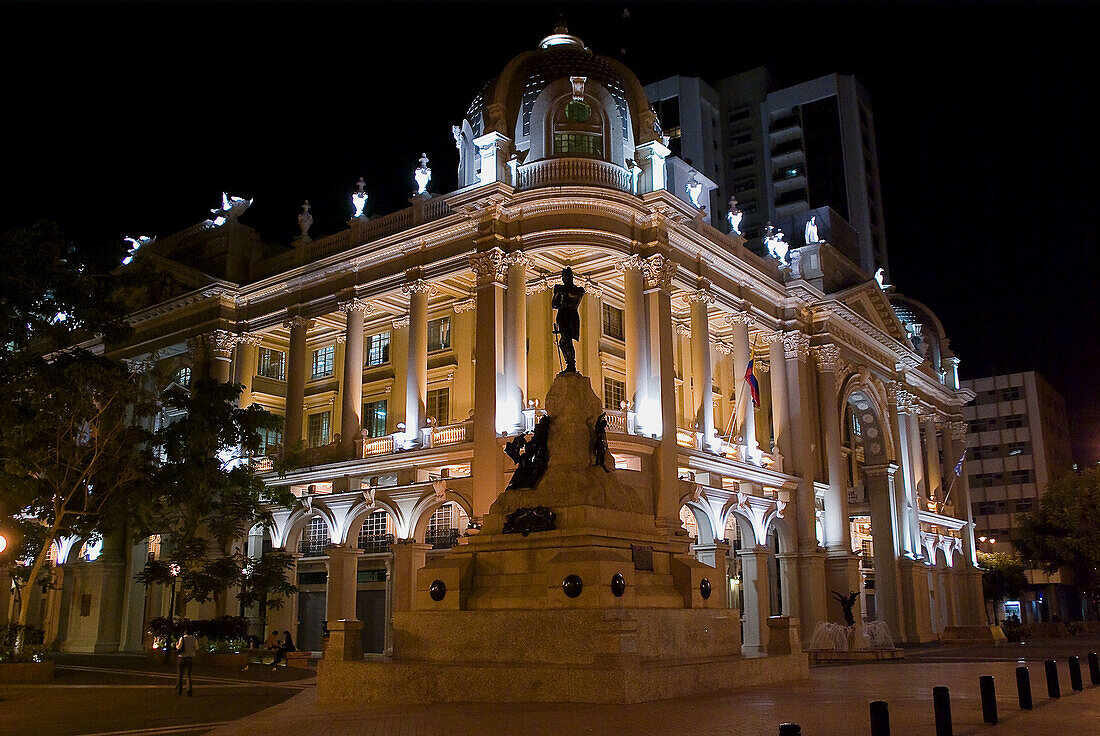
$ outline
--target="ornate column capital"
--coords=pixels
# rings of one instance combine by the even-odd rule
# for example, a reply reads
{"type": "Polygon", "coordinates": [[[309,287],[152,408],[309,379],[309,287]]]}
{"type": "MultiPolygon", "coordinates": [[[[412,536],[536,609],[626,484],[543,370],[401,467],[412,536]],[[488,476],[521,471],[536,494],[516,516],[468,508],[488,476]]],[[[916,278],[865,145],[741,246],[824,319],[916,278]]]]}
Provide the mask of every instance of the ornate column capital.
{"type": "Polygon", "coordinates": [[[469,256],[469,264],[475,275],[477,287],[493,284],[504,284],[507,267],[504,254],[498,247],[487,251],[475,253],[469,256]]]}
{"type": "Polygon", "coordinates": [[[783,333],[782,338],[784,350],[784,357],[789,360],[794,359],[805,361],[809,354],[810,336],[798,330],[783,333]]]}
{"type": "Polygon", "coordinates": [[[194,357],[201,359],[212,358],[231,359],[233,348],[237,341],[237,335],[225,330],[217,329],[211,332],[192,337],[187,341],[188,347],[194,357]]]}
{"type": "Polygon", "coordinates": [[[723,355],[729,355],[733,353],[733,347],[725,342],[718,341],[714,343],[714,349],[719,353],[723,355]]]}
{"type": "Polygon", "coordinates": [[[675,330],[677,334],[683,337],[690,339],[692,334],[691,330],[686,324],[680,323],[675,324],[675,330]]]}
{"type": "Polygon", "coordinates": [[[298,314],[293,316],[289,317],[283,322],[283,326],[288,329],[303,328],[307,330],[311,328],[315,325],[314,321],[298,314]]]}
{"type": "Polygon", "coordinates": [[[622,273],[629,270],[636,270],[644,273],[645,269],[645,261],[637,254],[632,254],[616,261],[614,267],[616,271],[622,273]]]}
{"type": "Polygon", "coordinates": [[[261,345],[264,336],[260,333],[252,333],[244,332],[237,334],[236,339],[237,343],[241,345],[256,346],[261,345]]]}
{"type": "Polygon", "coordinates": [[[752,317],[748,312],[742,311],[738,311],[725,314],[725,320],[730,326],[739,325],[751,325],[754,321],[752,317]]]}
{"type": "Polygon", "coordinates": [[[818,371],[825,373],[836,373],[840,367],[840,347],[834,344],[826,344],[812,347],[811,351],[813,354],[818,371]]]}
{"type": "Polygon", "coordinates": [[[672,279],[679,265],[659,254],[647,258],[644,263],[644,272],[647,288],[664,290],[671,293],[672,279]]]}
{"type": "Polygon", "coordinates": [[[432,295],[437,291],[437,287],[432,283],[420,278],[409,280],[409,281],[402,285],[401,289],[402,293],[411,295],[419,293],[423,293],[427,295],[432,295]]]}
{"type": "Polygon", "coordinates": [[[364,299],[357,298],[353,298],[349,300],[338,302],[338,310],[342,313],[347,314],[353,311],[358,311],[364,314],[372,314],[375,310],[375,306],[364,299]]]}
{"type": "Polygon", "coordinates": [[[700,281],[699,288],[693,291],[689,291],[682,296],[683,301],[689,305],[697,304],[708,305],[715,302],[715,298],[711,290],[711,282],[705,279],[700,281]]]}
{"type": "Polygon", "coordinates": [[[507,254],[503,258],[503,262],[505,266],[520,266],[525,269],[531,265],[531,259],[523,251],[518,250],[507,254]]]}
{"type": "Polygon", "coordinates": [[[951,421],[946,424],[951,440],[961,441],[965,440],[968,427],[966,421],[951,421]]]}
{"type": "Polygon", "coordinates": [[[770,373],[770,361],[764,360],[756,360],[754,363],[754,368],[762,373],[770,373]]]}
{"type": "Polygon", "coordinates": [[[392,325],[393,329],[398,330],[403,329],[408,327],[410,322],[410,318],[408,314],[407,314],[392,320],[392,325]]]}
{"type": "Polygon", "coordinates": [[[913,396],[905,387],[904,383],[897,381],[891,381],[886,384],[887,397],[889,402],[895,405],[899,414],[908,412],[913,403],[913,396]]]}
{"type": "Polygon", "coordinates": [[[472,298],[469,298],[464,300],[454,302],[453,307],[453,311],[458,314],[474,310],[477,302],[472,298]]]}

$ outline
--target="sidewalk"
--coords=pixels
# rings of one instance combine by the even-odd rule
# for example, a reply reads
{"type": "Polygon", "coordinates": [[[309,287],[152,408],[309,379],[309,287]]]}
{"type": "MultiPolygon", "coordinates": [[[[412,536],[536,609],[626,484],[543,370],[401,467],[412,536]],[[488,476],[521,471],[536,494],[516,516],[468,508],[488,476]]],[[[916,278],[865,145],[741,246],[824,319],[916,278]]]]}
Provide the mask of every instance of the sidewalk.
{"type": "MultiPolygon", "coordinates": [[[[695,736],[767,736],[778,733],[778,725],[785,721],[800,723],[804,736],[858,736],[869,733],[868,701],[885,700],[889,703],[893,735],[935,734],[931,687],[944,685],[950,688],[955,735],[982,733],[997,736],[1067,733],[1083,736],[1100,731],[1100,687],[1090,686],[1087,660],[1084,664],[1085,692],[1073,693],[1070,688],[1068,666],[1064,659],[1059,662],[1063,698],[1055,702],[1047,699],[1042,661],[1029,661],[1035,710],[1020,712],[1016,699],[1015,662],[902,662],[827,667],[811,670],[811,679],[778,686],[754,687],[718,694],[632,705],[461,704],[391,707],[316,704],[316,690],[307,690],[281,704],[210,732],[210,736],[285,736],[294,732],[318,736],[370,735],[431,736],[566,736],[585,734],[653,736],[683,733],[695,736]],[[977,683],[980,675],[995,676],[1000,723],[996,728],[983,724],[977,683]]],[[[1083,647],[1078,655],[1084,657],[1089,649],[1083,647]]]]}

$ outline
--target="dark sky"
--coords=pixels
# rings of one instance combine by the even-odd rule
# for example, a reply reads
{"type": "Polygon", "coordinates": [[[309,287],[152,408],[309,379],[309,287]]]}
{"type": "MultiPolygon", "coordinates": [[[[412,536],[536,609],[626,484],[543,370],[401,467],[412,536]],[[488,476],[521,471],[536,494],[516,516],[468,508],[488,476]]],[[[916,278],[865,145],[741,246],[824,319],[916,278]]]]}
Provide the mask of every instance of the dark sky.
{"type": "Polygon", "coordinates": [[[223,190],[257,199],[244,220],[269,240],[287,243],[296,231],[297,206],[307,197],[314,206],[314,236],[337,231],[350,215],[348,196],[358,176],[365,176],[375,213],[398,210],[412,190],[411,170],[422,150],[432,159],[434,192],[453,189],[457,159],[450,132],[477,91],[517,53],[534,47],[564,10],[571,30],[598,53],[623,58],[645,83],[676,73],[713,80],[759,65],[767,65],[787,84],[832,72],[855,74],[870,92],[874,104],[892,282],[939,313],[961,361],[963,378],[1035,368],[1067,398],[1080,463],[1100,461],[1100,332],[1097,328],[1097,108],[1094,71],[1100,9],[1096,4],[983,2],[962,4],[881,0],[874,3],[725,2],[721,3],[280,3],[0,3],[0,61],[4,69],[0,228],[50,217],[72,238],[101,243],[128,234],[164,235],[203,220],[223,190]]]}

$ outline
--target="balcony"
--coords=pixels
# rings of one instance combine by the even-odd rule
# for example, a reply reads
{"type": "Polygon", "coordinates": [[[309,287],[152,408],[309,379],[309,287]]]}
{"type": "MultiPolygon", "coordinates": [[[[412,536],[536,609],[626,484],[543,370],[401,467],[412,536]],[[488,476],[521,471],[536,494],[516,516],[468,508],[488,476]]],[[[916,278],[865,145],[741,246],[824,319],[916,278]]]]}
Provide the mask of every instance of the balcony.
{"type": "Polygon", "coordinates": [[[384,534],[380,535],[360,536],[357,545],[358,549],[366,553],[389,553],[395,540],[394,534],[384,534]]]}
{"type": "Polygon", "coordinates": [[[316,540],[302,539],[298,541],[297,549],[298,553],[305,557],[316,557],[325,556],[327,548],[329,544],[328,540],[316,540]]]}
{"type": "Polygon", "coordinates": [[[633,178],[630,171],[613,163],[597,159],[583,158],[552,158],[529,163],[519,166],[516,173],[516,190],[525,190],[543,187],[573,185],[595,186],[609,188],[629,193],[633,193],[633,178]]]}
{"type": "Polygon", "coordinates": [[[424,539],[426,544],[431,544],[433,549],[449,549],[457,545],[460,534],[459,530],[455,528],[429,528],[424,539]]]}

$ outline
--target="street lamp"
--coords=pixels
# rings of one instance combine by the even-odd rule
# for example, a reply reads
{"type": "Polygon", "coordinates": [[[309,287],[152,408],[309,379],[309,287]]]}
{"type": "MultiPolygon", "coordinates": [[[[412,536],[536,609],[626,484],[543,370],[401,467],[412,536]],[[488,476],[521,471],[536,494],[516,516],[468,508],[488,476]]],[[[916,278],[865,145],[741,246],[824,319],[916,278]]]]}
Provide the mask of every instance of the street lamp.
{"type": "Polygon", "coordinates": [[[0,534],[0,554],[2,554],[6,549],[8,545],[8,541],[4,535],[0,534]]]}
{"type": "Polygon", "coordinates": [[[169,663],[174,636],[175,601],[176,587],[176,581],[181,572],[180,566],[174,562],[168,565],[168,573],[171,579],[170,592],[170,600],[168,622],[168,640],[165,647],[165,664],[169,663]]]}

